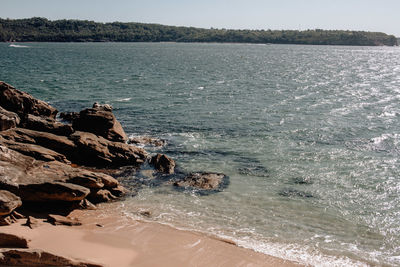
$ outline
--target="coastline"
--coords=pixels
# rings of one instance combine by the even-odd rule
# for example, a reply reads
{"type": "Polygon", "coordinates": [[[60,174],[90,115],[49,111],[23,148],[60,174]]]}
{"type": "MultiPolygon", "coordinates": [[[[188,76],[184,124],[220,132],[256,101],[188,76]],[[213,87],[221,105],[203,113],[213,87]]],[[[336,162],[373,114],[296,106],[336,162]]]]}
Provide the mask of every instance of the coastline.
{"type": "Polygon", "coordinates": [[[303,266],[296,263],[239,247],[230,241],[196,232],[176,229],[172,227],[154,222],[147,222],[130,218],[115,208],[118,203],[107,203],[99,206],[97,210],[74,210],[68,217],[80,219],[82,226],[55,226],[45,222],[40,222],[38,226],[32,229],[23,225],[26,220],[20,220],[16,223],[1,228],[3,233],[15,234],[31,240],[29,246],[34,249],[41,249],[57,255],[111,267],[138,266],[282,266],[286,267],[303,266]]]}

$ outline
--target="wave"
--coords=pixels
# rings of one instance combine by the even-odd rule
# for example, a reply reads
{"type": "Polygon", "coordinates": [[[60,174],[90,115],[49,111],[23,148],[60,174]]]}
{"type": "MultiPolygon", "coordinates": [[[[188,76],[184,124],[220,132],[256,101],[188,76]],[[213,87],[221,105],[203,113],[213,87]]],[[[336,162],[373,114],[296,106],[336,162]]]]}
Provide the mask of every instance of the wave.
{"type": "Polygon", "coordinates": [[[20,48],[29,48],[29,46],[14,44],[10,44],[9,47],[20,48]]]}

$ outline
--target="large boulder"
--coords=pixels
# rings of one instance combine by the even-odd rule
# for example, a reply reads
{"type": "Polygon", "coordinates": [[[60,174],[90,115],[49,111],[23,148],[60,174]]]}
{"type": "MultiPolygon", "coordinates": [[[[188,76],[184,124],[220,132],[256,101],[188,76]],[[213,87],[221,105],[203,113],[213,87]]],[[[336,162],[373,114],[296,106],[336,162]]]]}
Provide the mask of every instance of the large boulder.
{"type": "Polygon", "coordinates": [[[73,128],[78,131],[90,132],[109,140],[114,141],[121,142],[125,142],[128,138],[121,125],[117,120],[111,110],[107,109],[102,106],[86,109],[81,111],[77,117],[73,121],[73,128]]]}
{"type": "Polygon", "coordinates": [[[8,191],[4,190],[0,190],[0,216],[8,215],[9,214],[15,209],[21,206],[22,204],[21,199],[17,196],[14,194],[8,191]]]}
{"type": "Polygon", "coordinates": [[[17,127],[20,122],[20,118],[19,117],[16,113],[8,111],[0,106],[0,131],[3,131],[8,129],[17,127]]]}
{"type": "Polygon", "coordinates": [[[25,128],[33,130],[52,133],[57,135],[68,136],[73,132],[73,129],[71,125],[62,123],[57,121],[54,119],[47,117],[40,116],[36,116],[31,114],[27,114],[25,117],[24,115],[21,125],[22,128],[25,128]]]}
{"type": "Polygon", "coordinates": [[[160,172],[168,174],[173,174],[174,172],[175,165],[175,161],[167,156],[163,154],[157,154],[151,158],[149,163],[155,167],[155,169],[159,171],[160,172]]]}
{"type": "Polygon", "coordinates": [[[80,164],[91,166],[96,166],[101,168],[108,167],[116,167],[132,165],[138,166],[146,161],[147,152],[141,148],[123,143],[110,141],[100,136],[96,136],[94,133],[76,131],[69,137],[76,145],[77,156],[75,160],[80,164]]]}
{"type": "Polygon", "coordinates": [[[0,105],[7,110],[17,113],[19,115],[28,114],[32,114],[38,116],[44,116],[48,117],[55,118],[58,111],[54,108],[45,102],[34,98],[34,97],[27,93],[16,89],[12,86],[4,82],[0,81],[0,105]]]}

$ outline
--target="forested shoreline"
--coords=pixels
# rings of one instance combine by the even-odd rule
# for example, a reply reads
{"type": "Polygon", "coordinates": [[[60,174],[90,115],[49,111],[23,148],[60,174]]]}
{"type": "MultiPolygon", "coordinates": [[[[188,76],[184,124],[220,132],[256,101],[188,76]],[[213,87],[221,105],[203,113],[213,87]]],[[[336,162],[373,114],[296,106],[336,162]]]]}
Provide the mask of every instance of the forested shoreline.
{"type": "Polygon", "coordinates": [[[301,31],[295,30],[254,30],[206,29],[190,27],[167,26],[158,24],[132,23],[115,22],[109,23],[101,23],[84,20],[61,20],[51,21],[45,18],[35,18],[24,19],[0,19],[0,42],[12,41],[19,42],[209,42],[232,43],[299,44],[322,45],[347,45],[378,46],[382,45],[391,46],[398,45],[398,39],[394,36],[379,32],[324,30],[318,29],[301,31]]]}

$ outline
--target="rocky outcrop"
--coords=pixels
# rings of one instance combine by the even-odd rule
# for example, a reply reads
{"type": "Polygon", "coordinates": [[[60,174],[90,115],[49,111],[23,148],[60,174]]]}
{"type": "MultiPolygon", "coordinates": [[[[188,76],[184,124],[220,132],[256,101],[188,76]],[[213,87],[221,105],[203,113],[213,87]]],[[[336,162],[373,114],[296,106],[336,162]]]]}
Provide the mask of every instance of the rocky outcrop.
{"type": "Polygon", "coordinates": [[[17,249],[5,248],[0,250],[0,265],[7,266],[29,266],[33,267],[46,266],[54,266],[87,267],[101,267],[102,265],[91,263],[82,262],[71,259],[53,254],[42,250],[36,249],[17,249]]]}
{"type": "Polygon", "coordinates": [[[104,188],[110,189],[119,187],[118,181],[106,174],[91,171],[80,168],[75,168],[67,164],[55,161],[49,162],[37,161],[30,157],[21,154],[4,146],[0,146],[0,189],[5,189],[10,191],[17,195],[24,201],[79,201],[85,198],[89,194],[91,189],[96,190],[104,188]]]}
{"type": "Polygon", "coordinates": [[[162,154],[157,154],[151,158],[149,163],[154,166],[157,171],[168,174],[172,174],[174,173],[175,165],[175,161],[167,156],[162,154]]]}
{"type": "Polygon", "coordinates": [[[1,135],[0,137],[0,144],[20,153],[34,158],[35,159],[45,161],[57,161],[65,163],[70,163],[69,159],[68,161],[66,157],[66,156],[54,151],[38,145],[26,143],[21,143],[10,140],[4,139],[1,135]]]}
{"type": "Polygon", "coordinates": [[[117,167],[131,165],[139,166],[147,159],[147,152],[141,148],[123,143],[110,141],[100,136],[87,132],[76,131],[70,137],[76,146],[77,155],[75,160],[80,164],[92,166],[105,167],[117,167]]]}
{"type": "Polygon", "coordinates": [[[8,191],[4,190],[0,190],[0,216],[8,215],[9,214],[15,209],[21,206],[22,204],[21,199],[17,196],[14,194],[8,191]]]}
{"type": "Polygon", "coordinates": [[[28,248],[28,240],[22,237],[16,235],[5,233],[1,233],[0,231],[0,248],[28,248]]]}
{"type": "Polygon", "coordinates": [[[128,139],[121,125],[116,119],[112,112],[103,106],[100,106],[92,108],[83,110],[80,112],[78,117],[73,120],[73,128],[78,131],[89,132],[103,137],[108,140],[113,141],[120,142],[124,142],[128,139]]]}
{"type": "Polygon", "coordinates": [[[182,178],[184,179],[174,182],[174,186],[186,188],[191,188],[201,190],[220,190],[226,185],[228,177],[225,175],[221,173],[192,173],[182,178]]]}
{"type": "Polygon", "coordinates": [[[20,122],[20,118],[19,117],[16,113],[12,112],[6,110],[0,106],[0,131],[3,131],[8,129],[17,127],[18,126],[20,122]]]}
{"type": "Polygon", "coordinates": [[[51,133],[37,131],[21,128],[14,128],[0,132],[0,136],[7,140],[18,143],[31,144],[37,145],[58,152],[52,154],[43,150],[39,153],[37,147],[32,147],[32,153],[29,153],[29,149],[25,149],[14,143],[15,149],[24,154],[32,156],[38,159],[45,160],[52,157],[64,162],[66,161],[60,154],[70,161],[82,165],[98,167],[117,167],[129,165],[140,165],[146,160],[147,152],[141,148],[123,143],[110,141],[102,137],[86,132],[75,132],[68,137],[56,135],[51,133]]]}
{"type": "Polygon", "coordinates": [[[14,128],[6,131],[0,132],[0,136],[7,140],[9,140],[20,143],[34,144],[57,152],[60,154],[65,155],[65,157],[69,159],[74,158],[75,154],[77,154],[76,147],[75,143],[66,137],[57,135],[50,133],[38,131],[31,130],[22,128],[14,128]]]}
{"type": "Polygon", "coordinates": [[[36,116],[31,114],[28,114],[22,118],[22,120],[21,127],[24,128],[43,132],[47,132],[52,133],[56,135],[69,136],[73,131],[72,125],[66,124],[59,122],[54,119],[47,117],[40,116],[36,116]]]}
{"type": "Polygon", "coordinates": [[[38,116],[44,116],[52,118],[56,118],[55,117],[58,111],[54,108],[45,102],[40,100],[36,99],[29,94],[16,89],[12,86],[4,82],[0,82],[0,105],[5,109],[17,113],[18,115],[31,114],[38,116]]]}

